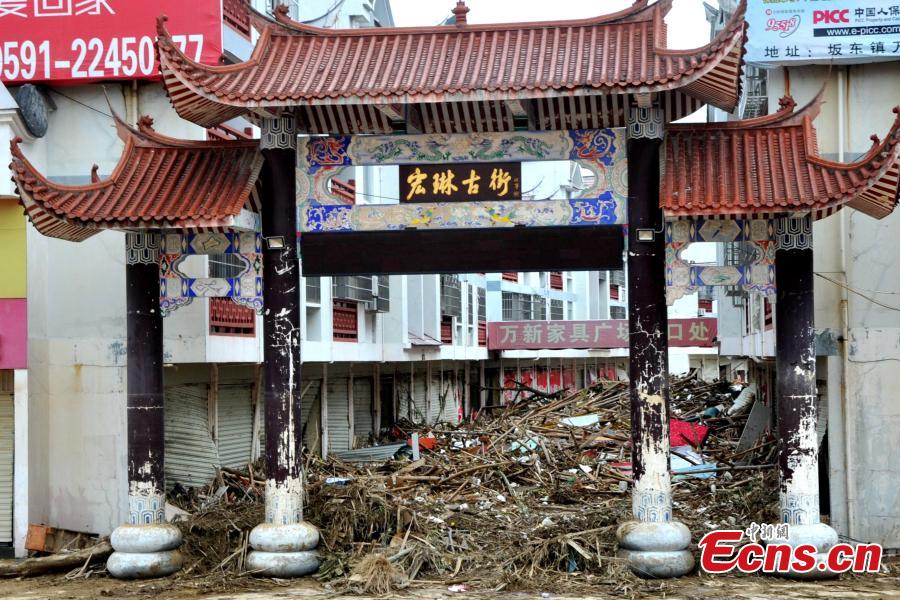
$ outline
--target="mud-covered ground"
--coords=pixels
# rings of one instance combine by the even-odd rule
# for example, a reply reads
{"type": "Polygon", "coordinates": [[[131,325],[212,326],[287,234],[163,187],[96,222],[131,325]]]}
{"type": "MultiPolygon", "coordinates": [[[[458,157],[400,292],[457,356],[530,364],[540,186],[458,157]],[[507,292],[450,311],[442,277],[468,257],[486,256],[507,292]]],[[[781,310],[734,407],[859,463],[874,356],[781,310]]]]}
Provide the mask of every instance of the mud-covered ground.
{"type": "MultiPolygon", "coordinates": [[[[306,580],[281,583],[265,580],[239,580],[233,589],[214,591],[172,580],[133,582],[117,581],[104,576],[96,576],[86,579],[68,580],[60,576],[46,576],[37,578],[0,581],[0,597],[7,599],[44,599],[89,600],[104,598],[202,598],[222,600],[259,600],[271,598],[291,599],[346,598],[372,598],[372,596],[348,596],[312,580],[306,580]]],[[[663,597],[669,599],[749,599],[772,598],[787,599],[900,598],[900,576],[855,576],[827,582],[801,582],[757,576],[701,576],[697,575],[669,581],[641,582],[634,588],[613,595],[599,589],[597,595],[571,594],[550,594],[551,600],[563,600],[593,598],[642,598],[663,597]]],[[[449,592],[446,586],[421,582],[388,597],[421,600],[452,598],[459,600],[486,599],[516,599],[541,598],[542,590],[512,592],[474,589],[463,592],[449,592]]]]}

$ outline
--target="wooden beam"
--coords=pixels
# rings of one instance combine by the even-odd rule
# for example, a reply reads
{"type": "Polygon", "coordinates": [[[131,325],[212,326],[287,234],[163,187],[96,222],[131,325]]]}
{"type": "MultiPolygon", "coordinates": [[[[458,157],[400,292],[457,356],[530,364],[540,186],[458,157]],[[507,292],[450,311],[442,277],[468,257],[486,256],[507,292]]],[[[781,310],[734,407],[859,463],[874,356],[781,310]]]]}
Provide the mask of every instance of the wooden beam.
{"type": "Polygon", "coordinates": [[[390,104],[373,104],[372,106],[383,114],[392,122],[405,122],[404,108],[402,105],[390,104]]]}
{"type": "Polygon", "coordinates": [[[359,275],[366,274],[414,274],[570,270],[621,270],[624,244],[621,226],[605,226],[432,230],[414,230],[330,233],[303,233],[301,240],[304,274],[310,276],[359,275]]]}
{"type": "Polygon", "coordinates": [[[506,101],[507,106],[513,116],[515,125],[518,129],[520,126],[532,131],[537,129],[538,120],[536,107],[534,101],[526,99],[515,99],[506,101]]]}

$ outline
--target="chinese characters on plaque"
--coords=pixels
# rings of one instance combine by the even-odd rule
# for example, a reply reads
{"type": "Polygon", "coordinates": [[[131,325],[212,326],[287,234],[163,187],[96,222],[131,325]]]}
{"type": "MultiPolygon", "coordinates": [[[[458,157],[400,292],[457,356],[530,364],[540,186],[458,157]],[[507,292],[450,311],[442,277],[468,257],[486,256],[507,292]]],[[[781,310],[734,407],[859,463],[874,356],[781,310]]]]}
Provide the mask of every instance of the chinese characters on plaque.
{"type": "Polygon", "coordinates": [[[521,200],[521,163],[503,162],[505,163],[466,163],[401,165],[399,169],[400,177],[400,203],[453,202],[470,201],[521,200]]]}
{"type": "MultiPolygon", "coordinates": [[[[493,350],[534,349],[597,349],[628,348],[629,335],[627,319],[571,321],[527,321],[493,322],[488,324],[488,349],[493,350]]],[[[715,344],[717,335],[717,320],[713,318],[695,318],[691,319],[673,319],[669,321],[669,345],[675,347],[710,347],[715,344]]]]}

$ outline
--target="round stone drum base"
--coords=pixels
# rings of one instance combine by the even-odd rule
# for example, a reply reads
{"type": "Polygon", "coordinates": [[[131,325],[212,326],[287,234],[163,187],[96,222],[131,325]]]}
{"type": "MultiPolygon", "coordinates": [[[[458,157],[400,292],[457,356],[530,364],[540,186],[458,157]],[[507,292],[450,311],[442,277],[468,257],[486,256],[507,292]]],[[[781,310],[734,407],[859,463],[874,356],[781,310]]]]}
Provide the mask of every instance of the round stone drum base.
{"type": "Polygon", "coordinates": [[[317,572],[320,561],[315,549],[319,541],[319,533],[316,527],[306,522],[290,524],[278,524],[264,523],[257,526],[251,531],[249,540],[253,551],[247,556],[247,570],[261,576],[280,578],[294,578],[308,575],[317,572]]]}
{"type": "Polygon", "coordinates": [[[110,539],[114,552],[107,561],[107,570],[113,577],[121,579],[133,579],[162,577],[170,575],[182,568],[183,559],[177,549],[183,540],[179,528],[166,523],[157,524],[121,525],[114,530],[110,539]]]}
{"type": "Polygon", "coordinates": [[[821,523],[814,524],[790,525],[788,538],[774,539],[765,543],[770,544],[787,544],[793,547],[805,544],[814,546],[817,551],[815,555],[816,561],[816,567],[808,572],[798,572],[791,570],[775,574],[779,576],[793,579],[816,580],[837,578],[839,574],[827,569],[827,554],[830,549],[837,544],[839,540],[837,532],[827,524],[821,523]]]}
{"type": "Polygon", "coordinates": [[[297,578],[313,574],[319,569],[320,561],[315,550],[295,552],[275,552],[253,551],[247,555],[247,564],[246,569],[256,575],[277,578],[297,578]]]}
{"type": "Polygon", "coordinates": [[[692,571],[695,563],[693,555],[689,550],[667,551],[640,551],[622,549],[618,550],[618,556],[626,559],[632,572],[640,577],[647,578],[671,578],[683,576],[692,571]]]}
{"type": "Polygon", "coordinates": [[[628,561],[630,569],[638,576],[648,578],[669,578],[682,576],[691,572],[694,567],[694,556],[688,549],[691,538],[690,532],[686,525],[677,521],[655,522],[628,521],[621,524],[616,533],[619,546],[618,555],[628,561]]]}
{"type": "Polygon", "coordinates": [[[182,568],[183,561],[182,556],[177,550],[159,551],[161,552],[143,553],[114,552],[107,561],[107,570],[112,577],[119,579],[141,579],[163,577],[173,574],[182,568]]]}

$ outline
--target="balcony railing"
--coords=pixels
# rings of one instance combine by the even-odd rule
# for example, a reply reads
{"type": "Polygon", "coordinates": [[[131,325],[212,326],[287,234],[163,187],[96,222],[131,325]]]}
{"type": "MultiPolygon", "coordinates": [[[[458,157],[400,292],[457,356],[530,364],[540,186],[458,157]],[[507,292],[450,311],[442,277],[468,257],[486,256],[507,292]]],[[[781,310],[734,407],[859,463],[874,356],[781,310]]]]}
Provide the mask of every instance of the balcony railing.
{"type": "Polygon", "coordinates": [[[331,179],[331,192],[340,199],[348,204],[352,205],[356,203],[356,191],[355,180],[350,180],[346,182],[335,179],[331,179]]]}
{"type": "Polygon", "coordinates": [[[251,36],[251,30],[248,0],[223,0],[223,21],[249,40],[251,36]]]}
{"type": "Polygon", "coordinates": [[[453,343],[453,316],[443,316],[441,322],[441,343],[452,345],[453,343]]]}
{"type": "Polygon", "coordinates": [[[256,314],[254,310],[237,304],[228,298],[209,298],[209,329],[210,335],[221,335],[247,337],[255,337],[256,314]]]}

